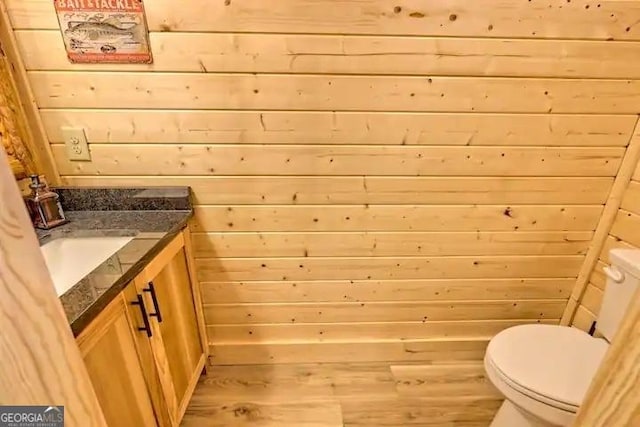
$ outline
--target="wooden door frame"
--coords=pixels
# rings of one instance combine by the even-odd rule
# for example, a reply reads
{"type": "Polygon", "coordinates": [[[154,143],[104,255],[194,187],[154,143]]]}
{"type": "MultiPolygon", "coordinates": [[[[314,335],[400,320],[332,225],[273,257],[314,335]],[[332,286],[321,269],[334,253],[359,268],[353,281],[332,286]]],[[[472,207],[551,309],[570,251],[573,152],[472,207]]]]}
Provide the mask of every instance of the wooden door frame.
{"type": "Polygon", "coordinates": [[[39,248],[39,244],[3,148],[0,144],[0,405],[65,405],[65,426],[82,427],[87,426],[106,427],[106,423],[75,340],[39,248]]]}

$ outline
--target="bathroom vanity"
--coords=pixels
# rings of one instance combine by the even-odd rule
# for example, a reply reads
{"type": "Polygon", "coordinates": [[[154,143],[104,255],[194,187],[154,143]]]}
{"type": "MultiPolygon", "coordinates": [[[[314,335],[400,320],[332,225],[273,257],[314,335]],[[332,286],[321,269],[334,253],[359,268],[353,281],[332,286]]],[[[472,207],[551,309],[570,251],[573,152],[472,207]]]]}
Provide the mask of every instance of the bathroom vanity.
{"type": "Polygon", "coordinates": [[[189,259],[185,245],[190,240],[186,229],[174,237],[149,263],[97,316],[77,337],[77,342],[107,421],[111,425],[152,426],[178,426],[205,364],[205,344],[198,326],[198,315],[195,308],[199,304],[190,274],[189,259]]]}
{"type": "Polygon", "coordinates": [[[59,190],[71,223],[47,232],[40,232],[41,248],[108,425],[177,427],[206,364],[207,348],[201,302],[191,252],[191,241],[187,223],[192,214],[186,187],[165,189],[92,190],[59,190]]]}

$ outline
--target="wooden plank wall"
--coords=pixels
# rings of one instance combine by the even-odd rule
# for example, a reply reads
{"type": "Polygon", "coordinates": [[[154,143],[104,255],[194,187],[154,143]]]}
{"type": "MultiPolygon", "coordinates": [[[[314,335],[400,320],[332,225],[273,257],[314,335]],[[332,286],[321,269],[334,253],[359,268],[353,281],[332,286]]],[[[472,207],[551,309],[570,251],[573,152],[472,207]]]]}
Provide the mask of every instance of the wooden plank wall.
{"type": "MultiPolygon", "coordinates": [[[[575,314],[572,325],[588,331],[599,312],[607,279],[603,269],[606,265],[610,265],[609,253],[611,249],[618,248],[635,249],[640,248],[640,164],[639,164],[623,196],[621,206],[616,216],[606,241],[601,251],[595,268],[591,274],[588,283],[575,314]]],[[[635,136],[640,139],[640,134],[635,136]]]]}
{"type": "Polygon", "coordinates": [[[31,154],[25,142],[28,136],[24,115],[20,105],[14,79],[12,75],[10,64],[0,43],[0,140],[2,140],[2,145],[6,153],[14,176],[19,180],[26,178],[28,174],[35,172],[34,162],[31,154]]]}
{"type": "Polygon", "coordinates": [[[559,322],[636,122],[640,102],[640,30],[640,2],[599,1],[595,2],[384,0],[238,0],[146,1],[155,63],[151,65],[72,65],[67,62],[51,0],[7,0],[10,16],[62,180],[72,185],[192,185],[197,205],[193,234],[214,364],[481,359],[488,339],[505,327],[526,322],[559,322]],[[68,162],[60,129],[64,124],[85,127],[93,162],[68,162]]]}
{"type": "Polygon", "coordinates": [[[29,181],[25,176],[38,173],[43,181],[55,185],[59,184],[59,175],[55,167],[47,137],[45,133],[26,70],[17,43],[5,2],[0,0],[0,137],[3,147],[8,154],[12,169],[23,192],[28,192],[28,185],[29,181]]]}

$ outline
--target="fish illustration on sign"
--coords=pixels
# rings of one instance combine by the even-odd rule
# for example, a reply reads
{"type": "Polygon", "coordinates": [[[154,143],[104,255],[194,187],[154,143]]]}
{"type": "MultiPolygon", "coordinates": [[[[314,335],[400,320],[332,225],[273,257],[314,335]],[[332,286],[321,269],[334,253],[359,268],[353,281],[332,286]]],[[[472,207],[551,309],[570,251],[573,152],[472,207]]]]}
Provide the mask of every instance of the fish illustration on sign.
{"type": "Polygon", "coordinates": [[[124,3],[114,2],[102,2],[100,7],[94,7],[99,2],[74,2],[67,0],[55,0],[56,9],[69,59],[75,63],[148,63],[152,62],[147,29],[142,0],[127,0],[126,7],[120,7],[124,3]]]}
{"type": "Polygon", "coordinates": [[[95,41],[99,40],[106,41],[119,41],[125,39],[134,40],[134,32],[130,29],[121,28],[109,23],[103,22],[93,23],[95,22],[84,22],[74,23],[70,22],[69,27],[65,32],[66,36],[79,40],[86,40],[95,41]]]}

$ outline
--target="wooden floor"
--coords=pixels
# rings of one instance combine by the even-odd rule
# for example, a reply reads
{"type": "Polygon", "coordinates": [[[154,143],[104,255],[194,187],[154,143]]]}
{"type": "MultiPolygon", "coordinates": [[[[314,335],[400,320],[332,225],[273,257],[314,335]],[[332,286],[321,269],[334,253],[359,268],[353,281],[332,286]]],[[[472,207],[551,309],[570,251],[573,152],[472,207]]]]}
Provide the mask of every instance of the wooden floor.
{"type": "Polygon", "coordinates": [[[470,362],[450,365],[345,364],[315,364],[230,366],[210,367],[199,383],[182,423],[182,427],[228,426],[321,427],[354,426],[372,427],[381,426],[444,426],[487,427],[501,402],[500,396],[485,376],[482,363],[470,362]]]}

